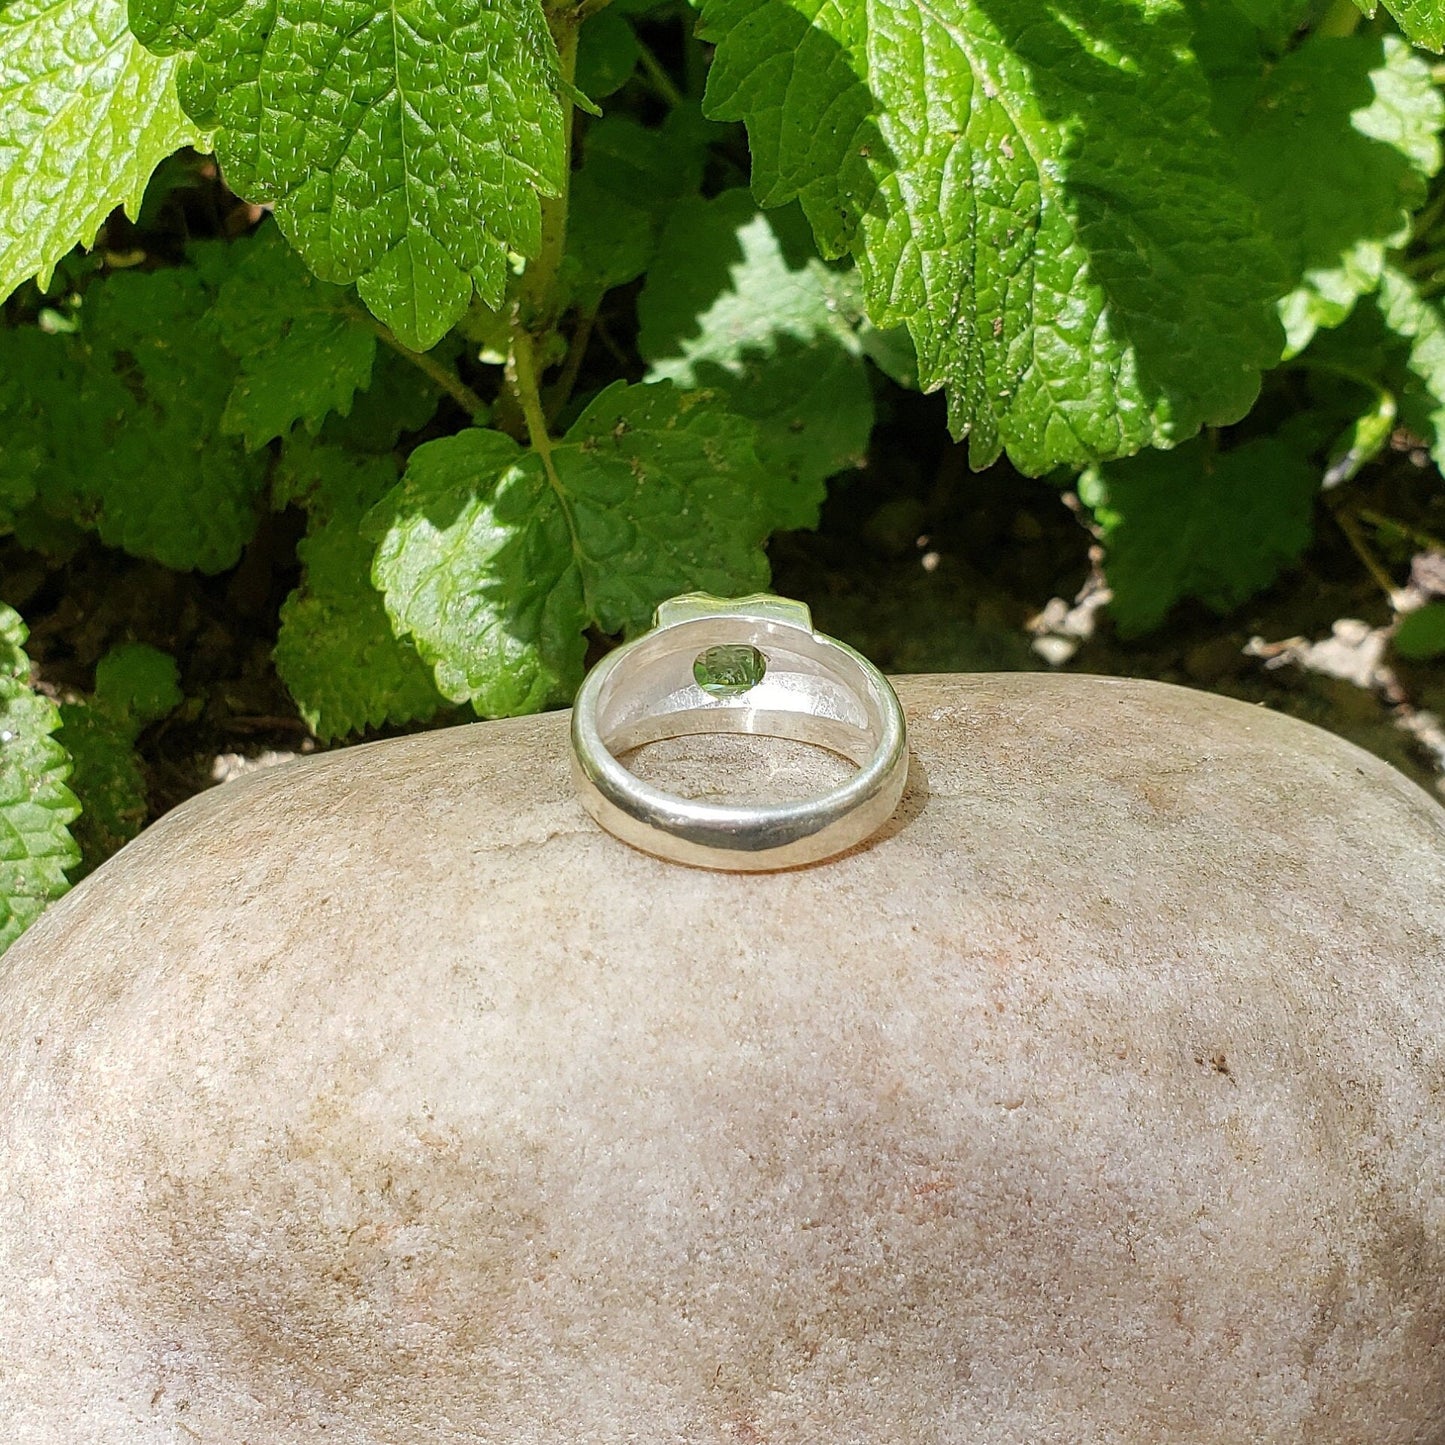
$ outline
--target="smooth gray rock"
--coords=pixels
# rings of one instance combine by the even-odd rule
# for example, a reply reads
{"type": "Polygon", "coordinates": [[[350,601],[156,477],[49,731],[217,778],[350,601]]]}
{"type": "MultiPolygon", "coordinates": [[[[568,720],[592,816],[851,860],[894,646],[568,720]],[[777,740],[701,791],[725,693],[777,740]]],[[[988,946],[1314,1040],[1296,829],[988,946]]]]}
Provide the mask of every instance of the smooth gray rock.
{"type": "MultiPolygon", "coordinates": [[[[1123,680],[1007,675],[906,679],[915,763],[901,815],[874,844],[809,870],[749,877],[677,869],[598,833],[569,791],[564,715],[480,725],[335,753],[246,778],[179,808],[61,902],[0,963],[0,1430],[25,1445],[609,1445],[686,1441],[701,1445],[1441,1445],[1445,1440],[1445,811],[1381,763],[1314,728],[1206,694],[1123,680]]],[[[696,738],[653,751],[651,774],[678,787],[720,763],[778,787],[806,785],[814,755],[696,738]]]]}

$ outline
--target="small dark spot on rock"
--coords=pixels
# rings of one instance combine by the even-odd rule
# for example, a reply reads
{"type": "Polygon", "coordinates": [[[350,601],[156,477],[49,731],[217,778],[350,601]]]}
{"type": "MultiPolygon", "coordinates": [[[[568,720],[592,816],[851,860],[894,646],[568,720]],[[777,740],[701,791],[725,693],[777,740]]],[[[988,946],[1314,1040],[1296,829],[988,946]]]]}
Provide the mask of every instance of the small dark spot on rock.
{"type": "Polygon", "coordinates": [[[1225,1053],[1221,1051],[1217,1051],[1210,1053],[1199,1052],[1194,1056],[1197,1065],[1210,1067],[1214,1072],[1234,1081],[1232,1072],[1225,1053]]]}

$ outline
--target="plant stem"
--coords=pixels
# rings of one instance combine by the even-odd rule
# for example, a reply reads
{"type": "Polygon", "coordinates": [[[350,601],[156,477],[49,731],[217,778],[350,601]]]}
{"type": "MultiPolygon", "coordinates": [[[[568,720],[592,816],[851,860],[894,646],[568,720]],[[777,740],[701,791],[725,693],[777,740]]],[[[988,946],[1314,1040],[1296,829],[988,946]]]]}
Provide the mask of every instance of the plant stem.
{"type": "Polygon", "coordinates": [[[540,458],[549,481],[558,495],[562,495],[561,483],[554,464],[551,441],[541,399],[536,366],[535,342],[531,333],[519,323],[514,327],[511,366],[514,389],[525,419],[531,446],[540,458]]]}
{"type": "MultiPolygon", "coordinates": [[[[519,306],[522,321],[534,338],[546,335],[555,324],[557,308],[556,284],[566,245],[574,113],[571,101],[563,97],[563,148],[560,189],[557,196],[543,198],[541,202],[541,241],[537,255],[528,260],[519,291],[519,306]]],[[[558,52],[561,77],[568,87],[574,84],[578,41],[583,8],[549,11],[548,20],[558,52]]]]}
{"type": "Polygon", "coordinates": [[[1380,397],[1393,399],[1393,394],[1377,380],[1363,371],[1343,364],[1315,360],[1304,357],[1291,359],[1283,364],[1285,368],[1306,373],[1336,376],[1356,384],[1380,397]]]}
{"type": "Polygon", "coordinates": [[[570,398],[575,385],[590,342],[598,310],[594,307],[581,314],[572,336],[562,370],[556,381],[549,390],[547,413],[549,420],[553,419],[570,398]]]}
{"type": "Polygon", "coordinates": [[[1370,509],[1360,508],[1357,515],[1363,520],[1383,530],[1394,530],[1416,544],[1445,554],[1445,541],[1429,533],[1370,509]]]}
{"type": "Polygon", "coordinates": [[[657,94],[669,107],[674,108],[682,104],[684,97],[650,47],[638,37],[637,41],[642,69],[647,79],[657,94]]]}
{"type": "Polygon", "coordinates": [[[1411,258],[1406,262],[1404,269],[1410,276],[1419,277],[1445,267],[1445,248],[1437,248],[1420,256],[1411,258]]]}
{"type": "Polygon", "coordinates": [[[1355,515],[1343,508],[1334,511],[1334,518],[1360,562],[1393,605],[1399,590],[1394,581],[1376,558],[1361,534],[1355,515]]]}
{"type": "Polygon", "coordinates": [[[400,342],[386,326],[368,315],[367,319],[376,331],[381,341],[412,364],[439,388],[459,403],[477,425],[484,425],[491,411],[480,396],[463,382],[457,375],[428,355],[415,352],[400,342]]]}
{"type": "Polygon", "coordinates": [[[1445,188],[1442,188],[1415,217],[1412,223],[1412,239],[1418,243],[1430,236],[1445,210],[1445,188]]]}
{"type": "MultiPolygon", "coordinates": [[[[560,309],[557,282],[566,248],[574,112],[572,102],[563,95],[563,152],[559,195],[541,199],[541,237],[538,253],[527,261],[511,316],[512,347],[506,370],[506,382],[498,405],[498,425],[521,441],[522,429],[542,459],[553,484],[557,485],[540,395],[537,356],[554,334],[560,309]]],[[[585,6],[567,5],[548,9],[547,19],[558,53],[560,75],[568,88],[574,83],[578,38],[585,6]]]]}

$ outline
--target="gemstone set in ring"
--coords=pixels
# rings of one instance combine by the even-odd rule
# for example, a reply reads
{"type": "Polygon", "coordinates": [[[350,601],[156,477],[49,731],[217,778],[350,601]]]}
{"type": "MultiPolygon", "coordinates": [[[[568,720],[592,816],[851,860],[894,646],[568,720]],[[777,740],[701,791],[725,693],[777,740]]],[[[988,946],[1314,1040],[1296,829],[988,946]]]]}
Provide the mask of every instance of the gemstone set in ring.
{"type": "Polygon", "coordinates": [[[585,808],[605,830],[636,848],[674,862],[729,871],[766,871],[822,861],[870,837],[894,813],[903,792],[908,762],[905,722],[896,696],[881,672],[851,647],[814,630],[806,605],[765,593],[734,600],[689,593],[660,605],[653,629],[604,657],[586,678],[574,704],[572,723],[573,774],[585,808]],[[790,739],[830,749],[851,760],[859,770],[824,793],[785,803],[725,805],[691,800],[659,789],[634,774],[618,759],[633,749],[665,738],[716,733],[752,734],[790,739]]]}

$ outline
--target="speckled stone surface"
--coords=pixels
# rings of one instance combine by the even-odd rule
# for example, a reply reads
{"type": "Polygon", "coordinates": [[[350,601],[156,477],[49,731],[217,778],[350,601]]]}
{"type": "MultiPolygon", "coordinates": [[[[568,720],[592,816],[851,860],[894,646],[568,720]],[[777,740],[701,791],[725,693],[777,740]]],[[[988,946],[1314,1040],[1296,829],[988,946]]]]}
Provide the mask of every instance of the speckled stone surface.
{"type": "MultiPolygon", "coordinates": [[[[683,870],[630,851],[594,829],[570,793],[562,715],[450,730],[290,764],[201,796],[165,819],[57,906],[0,964],[0,1433],[26,1445],[607,1445],[694,1442],[698,1445],[1441,1445],[1445,1440],[1445,810],[1372,758],[1308,726],[1204,694],[1120,680],[1006,675],[905,680],[915,762],[903,810],[874,845],[793,874],[738,876],[683,870]]],[[[696,739],[650,758],[655,778],[693,777],[721,745],[696,739]]]]}

